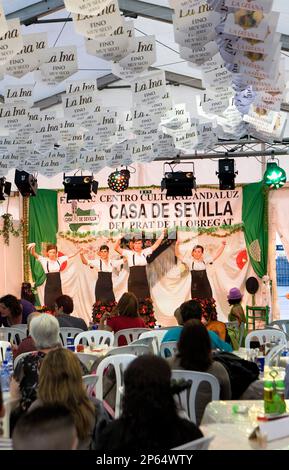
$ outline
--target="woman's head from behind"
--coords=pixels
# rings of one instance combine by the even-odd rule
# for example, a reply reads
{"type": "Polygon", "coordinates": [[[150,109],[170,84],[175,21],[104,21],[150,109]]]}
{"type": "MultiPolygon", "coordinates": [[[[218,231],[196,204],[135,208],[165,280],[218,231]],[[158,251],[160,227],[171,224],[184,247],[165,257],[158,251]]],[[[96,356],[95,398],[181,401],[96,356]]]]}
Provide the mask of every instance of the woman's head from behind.
{"type": "Polygon", "coordinates": [[[137,426],[138,422],[158,421],[158,417],[169,418],[176,416],[176,407],[171,389],[171,371],[167,362],[162,358],[155,356],[145,355],[140,356],[131,363],[125,371],[124,378],[123,417],[137,426]]]}
{"type": "Polygon", "coordinates": [[[69,350],[64,348],[60,348],[50,351],[44,358],[41,368],[39,378],[39,387],[38,396],[45,402],[58,401],[65,404],[71,400],[75,400],[75,397],[83,394],[82,373],[79,360],[76,355],[69,350]]]}
{"type": "Polygon", "coordinates": [[[83,385],[82,378],[82,372],[79,360],[75,354],[69,350],[64,348],[60,348],[51,351],[46,355],[42,363],[40,371],[39,380],[38,396],[44,404],[57,405],[64,405],[70,410],[74,417],[79,439],[83,439],[88,434],[93,413],[93,407],[89,400],[83,385]]]}
{"type": "Polygon", "coordinates": [[[192,320],[186,324],[182,330],[178,344],[178,357],[180,360],[180,364],[182,368],[189,370],[205,372],[212,363],[211,348],[211,341],[206,327],[198,320],[192,320]]]}
{"type": "Polygon", "coordinates": [[[117,306],[117,310],[120,316],[131,317],[138,317],[138,301],[135,295],[131,292],[127,292],[122,295],[122,296],[119,301],[117,306]]]}
{"type": "Polygon", "coordinates": [[[57,319],[53,315],[43,313],[39,316],[33,318],[30,324],[29,330],[30,334],[34,341],[35,345],[38,350],[45,349],[50,349],[58,347],[61,343],[59,335],[59,324],[57,319]]]}

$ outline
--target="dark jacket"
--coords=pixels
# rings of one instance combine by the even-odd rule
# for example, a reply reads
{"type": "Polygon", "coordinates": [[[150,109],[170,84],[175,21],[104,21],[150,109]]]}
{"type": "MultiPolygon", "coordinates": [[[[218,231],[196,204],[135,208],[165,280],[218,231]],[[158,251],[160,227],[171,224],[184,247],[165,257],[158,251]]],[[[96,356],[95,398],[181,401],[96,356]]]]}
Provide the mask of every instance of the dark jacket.
{"type": "Polygon", "coordinates": [[[140,433],[134,433],[129,429],[129,425],[124,418],[120,418],[107,425],[103,431],[99,436],[98,443],[96,443],[96,450],[102,452],[128,452],[133,450],[135,452],[151,452],[170,449],[199,438],[203,437],[202,433],[196,425],[192,422],[177,416],[174,423],[168,427],[161,425],[157,426],[153,429],[143,430],[142,428],[140,433]]]}
{"type": "Polygon", "coordinates": [[[61,314],[56,316],[57,319],[60,327],[65,327],[78,328],[87,331],[87,326],[84,320],[80,318],[75,317],[68,314],[61,314]]]}

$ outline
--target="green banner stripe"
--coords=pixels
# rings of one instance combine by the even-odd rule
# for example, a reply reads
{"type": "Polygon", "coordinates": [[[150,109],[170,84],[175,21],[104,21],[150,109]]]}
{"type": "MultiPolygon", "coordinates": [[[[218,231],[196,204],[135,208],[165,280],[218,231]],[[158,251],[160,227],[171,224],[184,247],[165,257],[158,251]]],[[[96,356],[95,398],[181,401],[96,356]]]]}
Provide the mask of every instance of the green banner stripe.
{"type": "MultiPolygon", "coordinates": [[[[44,242],[56,243],[58,227],[57,191],[53,190],[39,189],[36,197],[30,197],[29,202],[29,242],[36,242],[36,251],[41,254],[41,243],[44,242]]],[[[45,280],[45,274],[41,265],[32,255],[30,258],[30,262],[33,279],[36,286],[42,285],[45,280]]]]}
{"type": "Polygon", "coordinates": [[[261,278],[267,273],[268,251],[268,191],[264,186],[262,181],[244,186],[243,194],[242,218],[244,225],[244,232],[247,249],[251,263],[256,274],[261,278]]]}

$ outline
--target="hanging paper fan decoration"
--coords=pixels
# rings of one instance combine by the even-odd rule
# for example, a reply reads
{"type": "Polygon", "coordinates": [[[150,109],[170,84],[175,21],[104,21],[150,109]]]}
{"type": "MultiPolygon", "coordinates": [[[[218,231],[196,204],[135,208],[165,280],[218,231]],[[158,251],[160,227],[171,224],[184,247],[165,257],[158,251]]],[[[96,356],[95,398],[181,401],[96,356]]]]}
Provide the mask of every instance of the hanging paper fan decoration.
{"type": "Polygon", "coordinates": [[[248,261],[248,255],[246,250],[243,250],[239,252],[236,258],[236,263],[239,269],[242,270],[245,265],[248,261]]]}
{"type": "MultiPolygon", "coordinates": [[[[60,272],[64,271],[67,266],[67,261],[63,262],[60,266],[60,272]]],[[[59,251],[58,250],[57,256],[58,254],[58,258],[62,256],[65,256],[65,254],[59,251]]]]}

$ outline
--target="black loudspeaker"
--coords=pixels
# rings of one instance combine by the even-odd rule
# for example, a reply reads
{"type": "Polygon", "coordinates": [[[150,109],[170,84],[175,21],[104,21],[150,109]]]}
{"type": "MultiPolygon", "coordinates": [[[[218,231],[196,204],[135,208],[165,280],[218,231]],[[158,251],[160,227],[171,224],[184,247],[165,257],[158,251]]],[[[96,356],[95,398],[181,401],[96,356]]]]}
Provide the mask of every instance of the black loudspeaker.
{"type": "Polygon", "coordinates": [[[14,181],[21,195],[25,197],[34,196],[36,196],[38,187],[37,180],[33,175],[23,171],[16,170],[15,173],[15,177],[14,181]]]}
{"type": "Polygon", "coordinates": [[[235,163],[234,159],[225,158],[218,161],[218,170],[217,174],[219,179],[219,190],[234,189],[235,187],[235,179],[237,172],[235,172],[235,163]]]}
{"type": "Polygon", "coordinates": [[[1,177],[0,180],[0,199],[1,201],[5,200],[5,196],[4,195],[10,196],[11,190],[11,183],[6,181],[6,179],[5,177],[1,177]]]}
{"type": "Polygon", "coordinates": [[[196,179],[193,172],[166,172],[162,180],[161,185],[161,190],[166,189],[167,191],[166,196],[192,196],[192,189],[196,189],[196,179]]]}
{"type": "Polygon", "coordinates": [[[63,183],[64,187],[64,191],[67,195],[67,202],[74,200],[92,200],[91,192],[96,194],[98,189],[98,181],[93,180],[93,176],[66,176],[64,173],[64,179],[63,183]]]}

